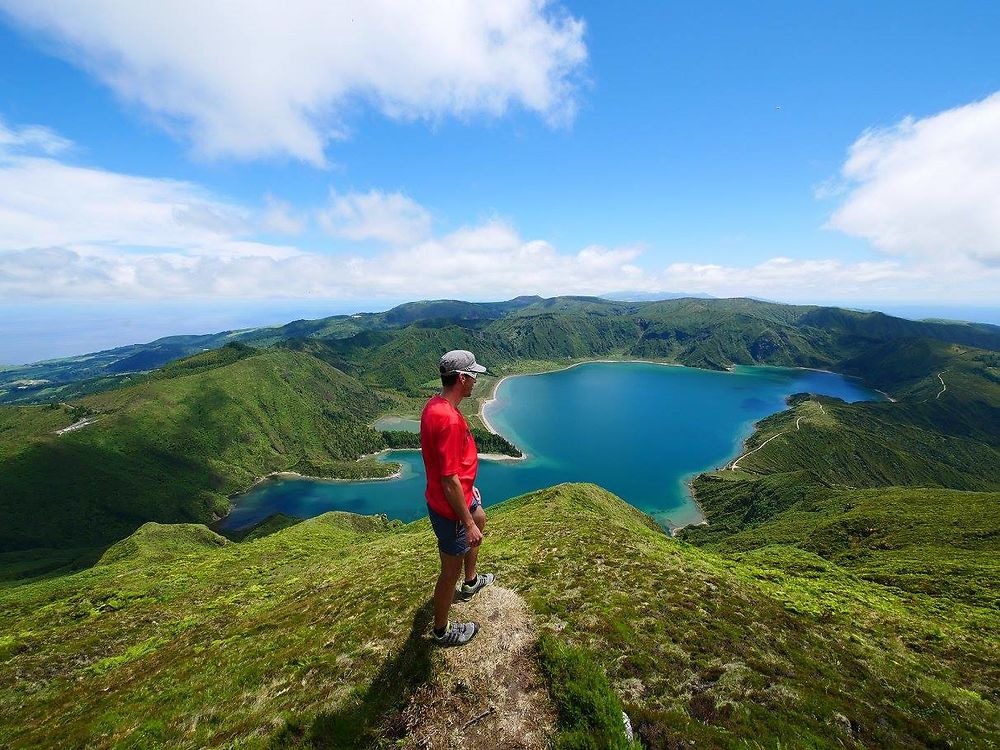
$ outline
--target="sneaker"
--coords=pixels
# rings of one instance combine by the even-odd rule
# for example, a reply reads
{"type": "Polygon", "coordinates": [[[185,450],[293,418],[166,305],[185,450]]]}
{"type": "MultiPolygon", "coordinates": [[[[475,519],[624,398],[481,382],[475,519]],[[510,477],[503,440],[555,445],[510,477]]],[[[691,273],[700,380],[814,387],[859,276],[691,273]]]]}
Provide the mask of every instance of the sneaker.
{"type": "Polygon", "coordinates": [[[466,644],[473,639],[478,632],[479,628],[479,624],[474,622],[468,622],[464,623],[450,623],[443,635],[437,635],[432,629],[432,636],[434,641],[438,644],[444,646],[461,646],[466,644]]]}
{"type": "Polygon", "coordinates": [[[479,573],[475,583],[470,585],[463,581],[460,592],[460,596],[463,601],[467,601],[473,597],[477,592],[486,586],[493,584],[495,580],[494,574],[490,573],[485,574],[479,573]]]}

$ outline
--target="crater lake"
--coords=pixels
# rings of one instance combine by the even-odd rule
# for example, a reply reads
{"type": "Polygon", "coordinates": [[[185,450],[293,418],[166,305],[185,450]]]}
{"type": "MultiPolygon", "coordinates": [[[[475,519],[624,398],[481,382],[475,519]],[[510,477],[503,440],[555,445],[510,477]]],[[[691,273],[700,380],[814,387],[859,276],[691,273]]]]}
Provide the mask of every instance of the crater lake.
{"type": "MultiPolygon", "coordinates": [[[[751,434],[755,421],[786,408],[787,396],[802,392],[832,396],[848,401],[883,400],[884,396],[853,379],[831,372],[775,367],[738,367],[726,372],[640,362],[589,362],[551,373],[505,377],[483,409],[484,421],[526,453],[523,460],[480,460],[477,483],[486,506],[533,490],[565,482],[594,482],[654,517],[665,528],[701,522],[702,516],[686,484],[697,473],[723,466],[740,455],[743,441],[751,434]]],[[[305,519],[334,509],[363,514],[382,514],[407,522],[426,515],[424,470],[419,450],[394,450],[380,454],[380,460],[400,463],[400,476],[388,480],[356,481],[271,478],[234,498],[234,508],[216,527],[227,529],[242,529],[278,512],[305,519]]],[[[399,429],[391,419],[381,423],[399,429]]]]}

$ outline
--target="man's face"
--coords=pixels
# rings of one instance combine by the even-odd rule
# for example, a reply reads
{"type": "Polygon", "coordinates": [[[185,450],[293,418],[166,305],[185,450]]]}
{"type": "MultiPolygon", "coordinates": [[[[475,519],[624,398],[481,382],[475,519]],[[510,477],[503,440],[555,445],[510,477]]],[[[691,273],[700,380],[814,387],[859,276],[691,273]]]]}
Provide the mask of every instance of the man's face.
{"type": "Polygon", "coordinates": [[[468,397],[471,396],[476,381],[474,376],[462,373],[459,377],[462,383],[463,388],[462,392],[464,397],[468,397]]]}

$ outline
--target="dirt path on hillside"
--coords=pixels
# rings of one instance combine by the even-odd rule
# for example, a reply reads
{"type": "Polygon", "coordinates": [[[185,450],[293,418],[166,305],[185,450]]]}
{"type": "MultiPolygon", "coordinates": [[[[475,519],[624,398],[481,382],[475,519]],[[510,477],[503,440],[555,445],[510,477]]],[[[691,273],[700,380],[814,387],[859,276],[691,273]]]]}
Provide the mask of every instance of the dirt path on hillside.
{"type": "Polygon", "coordinates": [[[942,376],[946,370],[938,374],[938,377],[942,385],[942,389],[939,391],[935,397],[936,400],[939,399],[942,394],[947,390],[947,386],[944,381],[942,376]]]}
{"type": "MultiPolygon", "coordinates": [[[[756,448],[745,453],[740,456],[725,468],[727,468],[734,471],[738,469],[739,462],[748,456],[758,451],[772,440],[790,431],[786,430],[778,433],[769,438],[756,448]]],[[[800,430],[800,423],[804,416],[798,416],[794,425],[796,430],[800,430]]],[[[825,409],[821,403],[817,403],[821,411],[825,413],[825,409]]]]}
{"type": "Polygon", "coordinates": [[[452,620],[478,621],[482,628],[469,646],[437,649],[434,655],[434,673],[429,683],[420,688],[404,714],[408,734],[402,746],[414,750],[471,750],[475,748],[540,750],[547,747],[555,726],[555,712],[533,654],[538,632],[525,601],[512,590],[495,585],[483,589],[468,603],[456,602],[451,611],[452,620]]]}

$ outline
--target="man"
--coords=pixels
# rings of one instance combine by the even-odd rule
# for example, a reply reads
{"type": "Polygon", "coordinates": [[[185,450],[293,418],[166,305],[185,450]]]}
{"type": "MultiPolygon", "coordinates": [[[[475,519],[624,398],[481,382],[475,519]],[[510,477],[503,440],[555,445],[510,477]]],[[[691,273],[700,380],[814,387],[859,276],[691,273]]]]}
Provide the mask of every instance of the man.
{"type": "Polygon", "coordinates": [[[478,632],[479,624],[474,622],[450,623],[448,617],[459,575],[465,573],[460,595],[466,601],[484,587],[494,582],[495,575],[478,573],[475,566],[486,520],[478,490],[474,485],[478,468],[477,448],[469,427],[458,407],[462,400],[471,395],[478,374],[487,371],[468,350],[453,350],[442,356],[439,364],[442,392],[429,399],[422,413],[420,422],[421,446],[427,481],[425,494],[431,523],[438,541],[441,569],[434,593],[434,639],[439,645],[454,646],[466,645],[478,632]]]}

